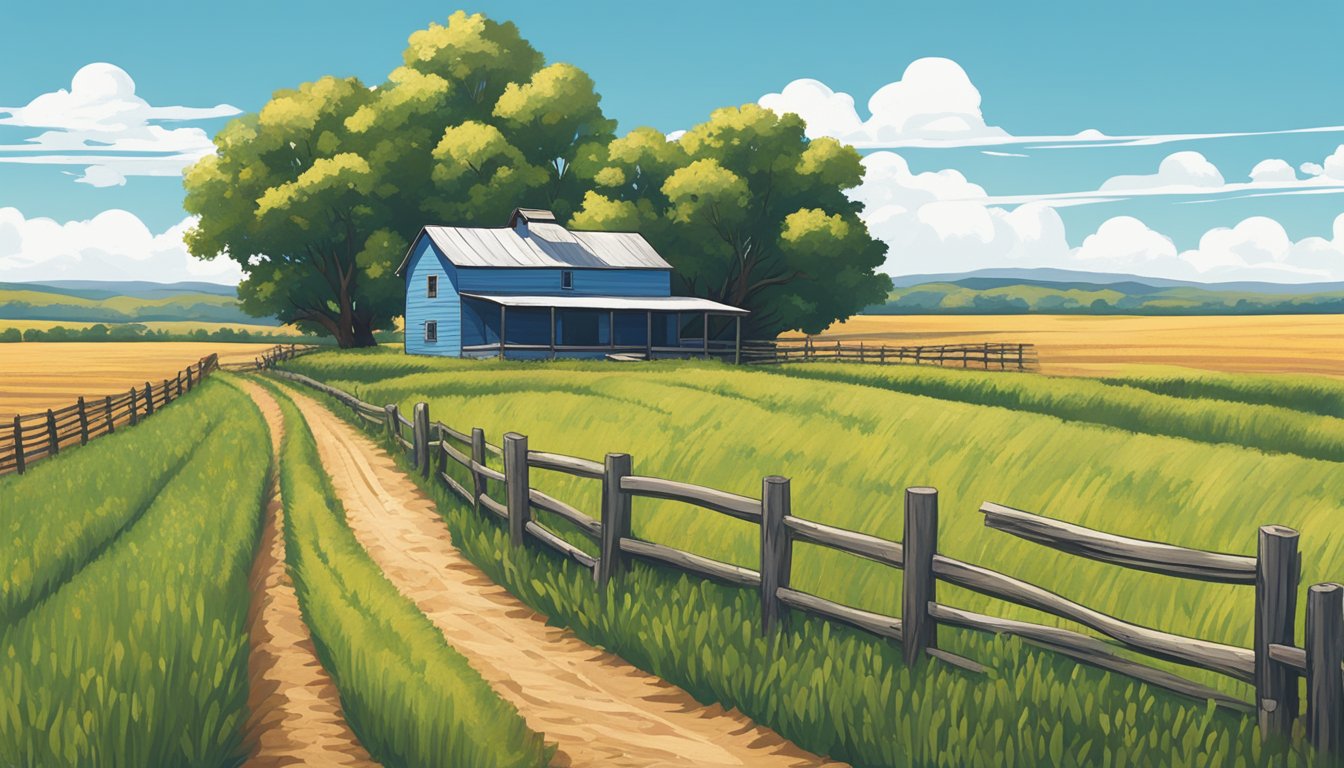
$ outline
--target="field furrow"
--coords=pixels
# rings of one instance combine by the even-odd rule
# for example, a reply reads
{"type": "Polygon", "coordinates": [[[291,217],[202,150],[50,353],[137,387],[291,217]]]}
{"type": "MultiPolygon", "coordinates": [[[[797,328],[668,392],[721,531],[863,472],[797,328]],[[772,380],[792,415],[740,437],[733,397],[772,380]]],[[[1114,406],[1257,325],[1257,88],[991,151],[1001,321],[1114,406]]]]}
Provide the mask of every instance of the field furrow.
{"type": "MultiPolygon", "coordinates": [[[[260,545],[249,580],[252,596],[248,617],[250,646],[247,739],[251,752],[245,765],[251,768],[276,768],[295,765],[347,766],[376,766],[345,721],[337,688],[322,665],[308,627],[304,622],[295,589],[287,569],[284,507],[276,473],[272,475],[272,492],[265,514],[260,545]]],[[[285,426],[279,406],[269,393],[252,381],[242,379],[235,381],[261,410],[270,431],[273,456],[278,460],[285,426]]]]}

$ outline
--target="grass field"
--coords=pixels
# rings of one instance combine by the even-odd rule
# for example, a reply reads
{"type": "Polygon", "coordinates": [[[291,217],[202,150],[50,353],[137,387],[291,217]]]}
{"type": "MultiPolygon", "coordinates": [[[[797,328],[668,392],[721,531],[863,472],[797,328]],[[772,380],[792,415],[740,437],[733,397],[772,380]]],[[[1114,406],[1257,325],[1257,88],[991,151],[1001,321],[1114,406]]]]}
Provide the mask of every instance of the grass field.
{"type": "Polygon", "coordinates": [[[143,386],[146,381],[160,382],[211,353],[219,353],[221,363],[250,361],[272,345],[181,342],[94,342],[0,344],[0,423],[11,420],[13,415],[69,405],[79,396],[121,394],[134,385],[143,386]]]}
{"type": "Polygon", "coordinates": [[[1165,366],[1240,373],[1299,373],[1344,376],[1344,315],[1296,315],[1181,317],[1082,316],[1058,315],[908,316],[859,316],[827,329],[824,336],[892,344],[946,344],[987,341],[1037,344],[1043,373],[1065,375],[1113,375],[1165,366]]]}
{"type": "Polygon", "coordinates": [[[7,574],[0,623],[0,763],[7,765],[232,766],[238,764],[246,709],[248,573],[260,528],[260,513],[269,466],[269,445],[262,417],[244,395],[223,381],[208,381],[154,419],[41,463],[25,475],[0,478],[0,560],[7,574]]]}
{"type": "Polygon", "coordinates": [[[345,522],[345,514],[321,466],[313,438],[296,406],[277,388],[271,388],[280,403],[286,425],[280,465],[282,492],[285,504],[287,551],[300,602],[324,663],[340,689],[345,715],[372,756],[388,765],[427,766],[545,766],[551,757],[539,734],[530,731],[515,709],[500,698],[460,654],[450,648],[437,628],[386,579],[345,522]]]}
{"type": "MultiPolygon", "coordinates": [[[[1180,398],[1099,382],[899,368],[924,385],[921,396],[880,383],[864,384],[811,378],[828,369],[840,375],[859,367],[814,365],[766,372],[702,364],[619,366],[597,363],[532,364],[430,360],[380,352],[318,354],[288,364],[377,403],[429,401],[431,416],[459,427],[483,426],[492,442],[509,428],[529,434],[531,448],[599,458],[607,451],[630,451],[637,473],[682,479],[755,496],[763,474],[792,475],[795,514],[893,538],[901,537],[900,492],[907,485],[932,484],[942,489],[941,551],[1028,579],[1129,620],[1237,644],[1250,644],[1250,589],[1173,580],[1075,560],[983,528],[976,506],[988,498],[1115,532],[1234,552],[1253,552],[1256,525],[1273,519],[1302,529],[1307,579],[1338,578],[1332,567],[1344,553],[1332,522],[1344,490],[1337,464],[1296,455],[1305,436],[1285,432],[1270,453],[1227,442],[1256,433],[1257,421],[1297,412],[1283,406],[1230,407],[1197,396],[1180,398]],[[1047,414],[1065,406],[1117,422],[1109,425],[1047,414]],[[1145,433],[1172,420],[1187,436],[1145,433]]],[[[642,569],[604,606],[583,573],[544,556],[519,558],[497,526],[440,495],[455,538],[489,573],[549,615],[702,697],[739,707],[807,747],[867,765],[989,765],[1005,744],[1023,765],[1089,764],[1077,755],[1106,753],[1115,764],[1258,764],[1262,757],[1252,720],[1204,712],[1204,708],[1006,641],[945,630],[943,643],[997,669],[990,683],[943,669],[931,676],[911,673],[887,644],[808,621],[794,628],[783,651],[755,638],[755,595],[642,569]],[[1054,756],[1054,724],[1065,723],[1064,758],[1054,756]],[[887,713],[881,733],[861,726],[875,711],[887,713]],[[1138,706],[1143,715],[1120,732],[1112,729],[1138,706]],[[818,690],[809,674],[831,681],[818,690]]],[[[757,543],[755,527],[672,503],[641,499],[634,505],[637,536],[754,567],[757,543]]],[[[795,586],[880,611],[899,615],[900,574],[882,566],[800,545],[795,556],[795,586]]],[[[597,484],[534,471],[532,484],[589,512],[597,511],[597,484]]],[[[970,610],[1050,622],[1042,615],[943,586],[939,599],[970,610]]],[[[1241,686],[1207,675],[1193,676],[1242,694],[1241,686]]]]}

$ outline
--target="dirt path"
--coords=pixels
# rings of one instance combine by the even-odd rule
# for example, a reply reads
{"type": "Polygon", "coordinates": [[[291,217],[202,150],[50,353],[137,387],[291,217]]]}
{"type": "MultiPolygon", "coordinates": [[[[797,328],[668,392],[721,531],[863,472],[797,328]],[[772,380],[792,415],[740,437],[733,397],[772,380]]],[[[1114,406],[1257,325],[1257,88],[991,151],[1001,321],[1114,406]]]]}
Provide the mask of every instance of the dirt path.
{"type": "MultiPolygon", "coordinates": [[[[260,768],[300,765],[323,766],[376,766],[344,720],[337,689],[319,661],[286,567],[283,508],[277,483],[268,507],[259,550],[250,579],[252,602],[249,608],[251,651],[249,659],[249,720],[245,730],[251,750],[245,766],[260,768]]],[[[274,398],[260,386],[247,380],[233,379],[259,406],[270,428],[273,452],[278,457],[283,429],[282,415],[274,398]]]]}
{"type": "Polygon", "coordinates": [[[800,749],[737,712],[701,705],[681,689],[633,667],[620,658],[587,645],[567,631],[553,626],[488,578],[455,549],[435,507],[395,465],[392,459],[363,435],[309,397],[292,392],[318,443],[320,455],[358,539],[401,592],[409,596],[490,684],[519,710],[530,726],[559,747],[554,764],[581,766],[794,766],[835,765],[800,749]]]}

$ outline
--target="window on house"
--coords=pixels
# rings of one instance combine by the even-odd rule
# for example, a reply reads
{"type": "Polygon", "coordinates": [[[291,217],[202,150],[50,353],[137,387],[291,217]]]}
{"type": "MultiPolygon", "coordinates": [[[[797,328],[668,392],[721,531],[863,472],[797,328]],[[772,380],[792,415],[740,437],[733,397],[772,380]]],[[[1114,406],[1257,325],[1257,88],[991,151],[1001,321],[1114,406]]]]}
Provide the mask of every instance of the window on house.
{"type": "Polygon", "coordinates": [[[427,321],[425,324],[425,342],[437,342],[437,321],[427,321]]]}
{"type": "Polygon", "coordinates": [[[573,272],[568,270],[563,270],[561,273],[561,288],[567,290],[573,290],[573,272]]]}
{"type": "Polygon", "coordinates": [[[437,298],[438,277],[437,275],[429,275],[427,278],[427,298],[437,298]]]}

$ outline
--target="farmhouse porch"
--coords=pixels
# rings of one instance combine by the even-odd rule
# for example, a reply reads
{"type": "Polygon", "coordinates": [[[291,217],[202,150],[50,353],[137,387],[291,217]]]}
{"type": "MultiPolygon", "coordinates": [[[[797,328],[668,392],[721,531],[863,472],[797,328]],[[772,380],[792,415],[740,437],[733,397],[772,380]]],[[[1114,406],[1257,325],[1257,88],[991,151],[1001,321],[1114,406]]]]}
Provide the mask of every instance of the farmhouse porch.
{"type": "Polygon", "coordinates": [[[603,357],[622,356],[634,359],[703,357],[722,357],[741,362],[741,319],[748,311],[705,299],[673,296],[575,296],[462,293],[462,352],[464,356],[522,359],[554,359],[559,353],[569,357],[603,357]]]}

